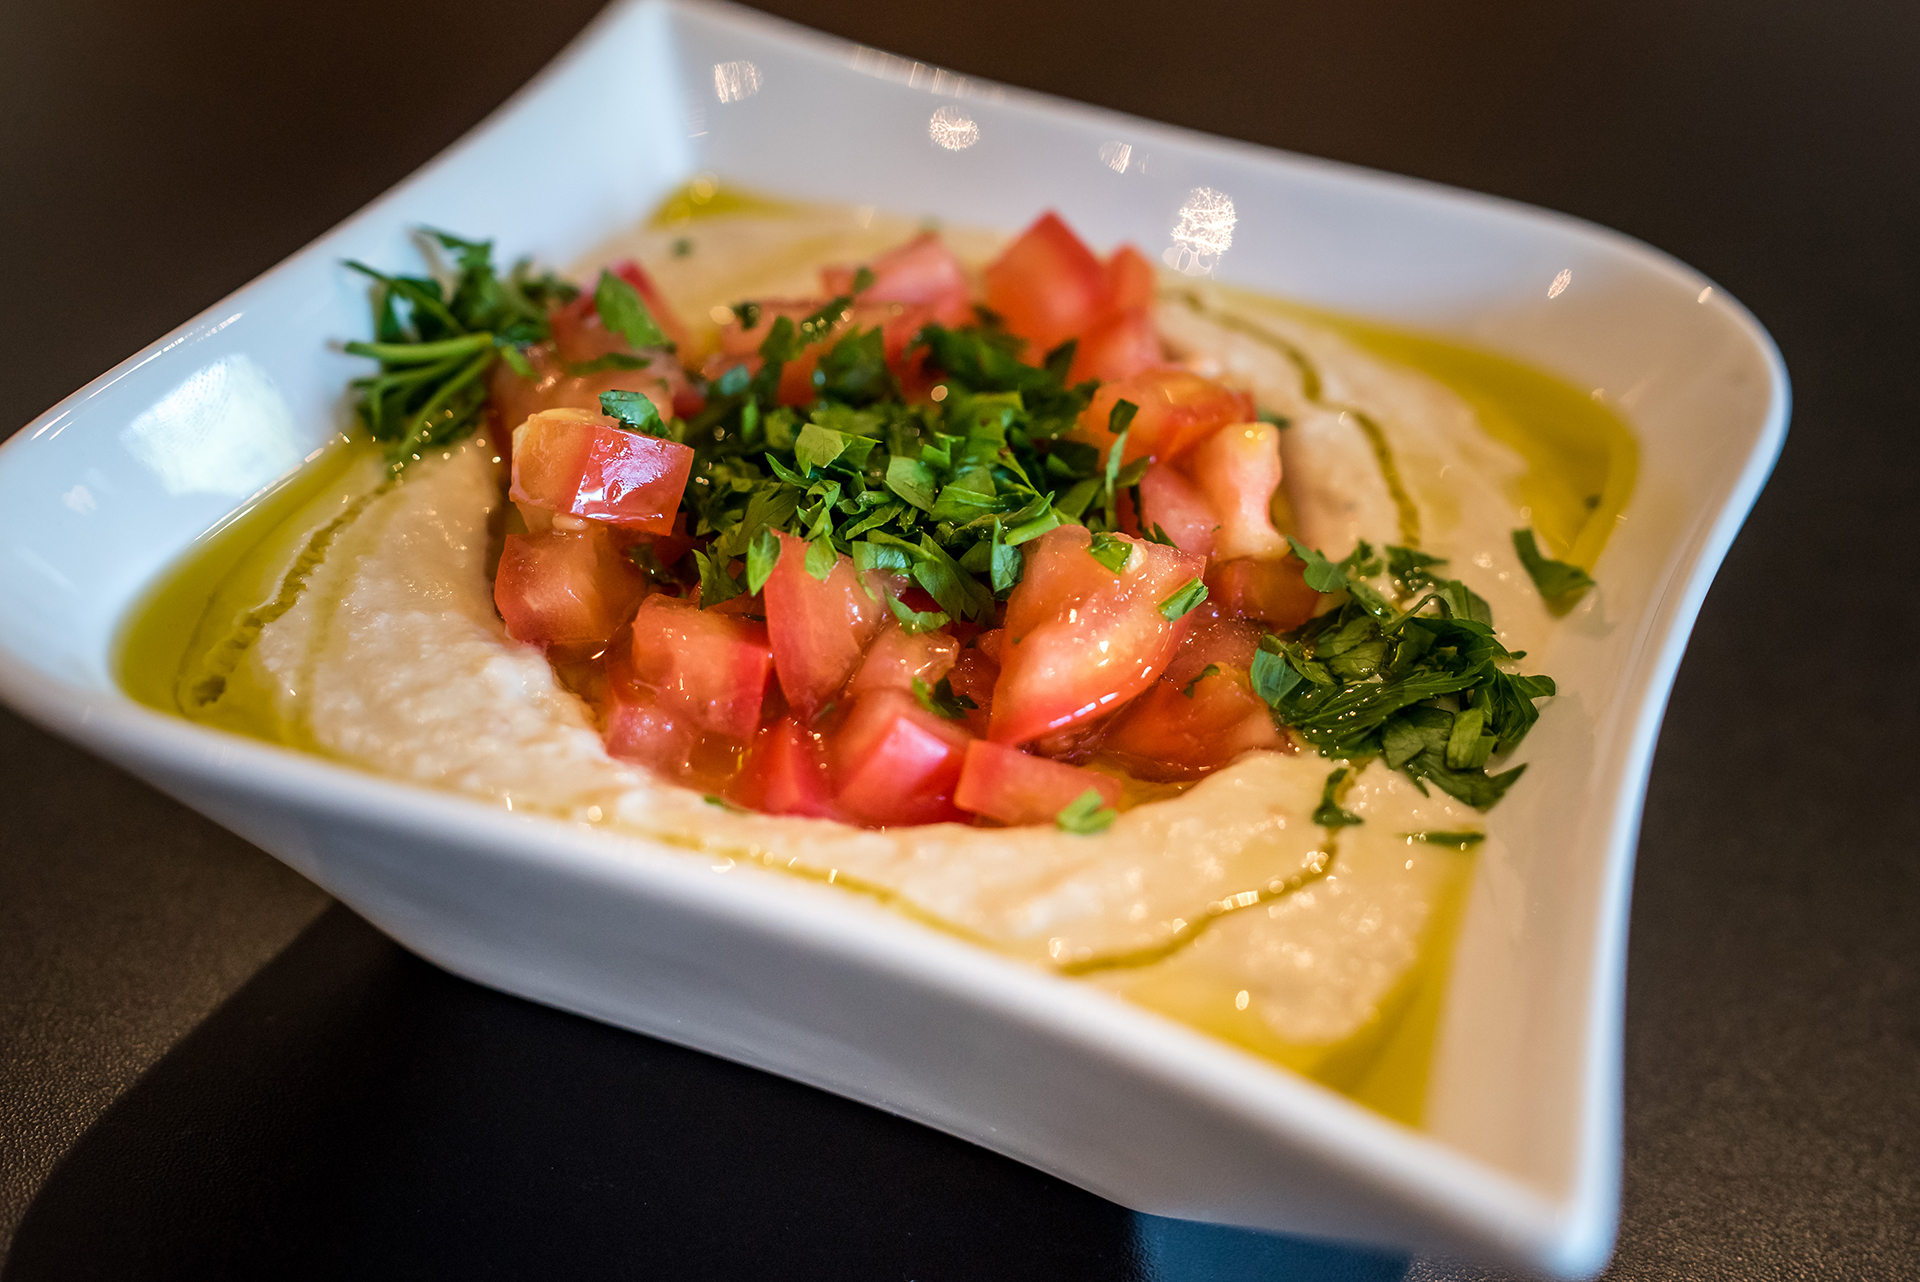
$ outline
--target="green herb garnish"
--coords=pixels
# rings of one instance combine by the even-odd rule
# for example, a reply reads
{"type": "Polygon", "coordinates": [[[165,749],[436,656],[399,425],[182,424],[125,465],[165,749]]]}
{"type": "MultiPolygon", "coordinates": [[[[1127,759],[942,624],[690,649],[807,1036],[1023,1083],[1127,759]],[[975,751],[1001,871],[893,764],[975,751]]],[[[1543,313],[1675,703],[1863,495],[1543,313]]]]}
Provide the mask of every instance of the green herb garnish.
{"type": "Polygon", "coordinates": [[[1170,622],[1177,621],[1205,601],[1208,591],[1200,578],[1193,578],[1160,603],[1159,609],[1163,617],[1170,622]]]}
{"type": "Polygon", "coordinates": [[[1359,816],[1339,806],[1336,797],[1341,785],[1351,772],[1348,768],[1342,767],[1331,772],[1325,782],[1320,803],[1311,816],[1312,822],[1328,829],[1362,824],[1364,820],[1359,816]]]}
{"type": "Polygon", "coordinates": [[[1540,551],[1533,530],[1529,528],[1513,531],[1512,539],[1516,552],[1542,597],[1551,603],[1569,605],[1588,589],[1595,585],[1595,581],[1585,569],[1570,563],[1548,558],[1540,551]]]}
{"type": "Polygon", "coordinates": [[[1487,603],[1459,581],[1439,576],[1440,560],[1405,548],[1387,547],[1383,561],[1364,548],[1340,564],[1295,541],[1294,550],[1307,565],[1307,581],[1319,591],[1346,593],[1346,601],[1285,636],[1265,636],[1249,673],[1254,691],[1274,709],[1275,718],[1328,757],[1359,762],[1377,755],[1424,787],[1429,783],[1478,810],[1490,808],[1521,775],[1524,765],[1493,775],[1486,768],[1489,759],[1518,745],[1539,717],[1533,702],[1556,692],[1551,678],[1508,671],[1524,655],[1507,650],[1495,637],[1487,603]],[[1343,567],[1347,564],[1388,573],[1410,601],[1404,607],[1343,567]]]}
{"type": "Polygon", "coordinates": [[[911,682],[912,693],[923,708],[949,720],[963,720],[967,712],[978,707],[976,702],[965,696],[958,695],[952,688],[950,679],[944,677],[931,688],[921,677],[914,677],[911,682]]]}
{"type": "Polygon", "coordinates": [[[600,394],[599,400],[603,413],[616,419],[624,430],[640,434],[659,436],[666,435],[666,428],[653,401],[643,393],[617,390],[600,394]]]}
{"type": "Polygon", "coordinates": [[[622,277],[603,269],[594,292],[594,306],[606,329],[621,336],[634,348],[671,347],[636,288],[622,277]]]}
{"type": "Polygon", "coordinates": [[[488,393],[487,375],[496,360],[504,359],[522,374],[532,372],[523,349],[549,338],[548,307],[570,300],[578,291],[552,275],[533,276],[524,260],[502,279],[492,264],[492,242],[473,242],[441,232],[427,232],[433,241],[454,256],[456,271],[450,292],[433,277],[388,275],[351,259],[346,265],[373,280],[374,341],[345,343],[345,351],[379,361],[380,373],[352,381],[360,396],[355,411],[371,437],[386,444],[389,463],[396,472],[425,450],[461,439],[482,422],[488,393]]]}
{"type": "Polygon", "coordinates": [[[1117,817],[1117,811],[1105,805],[1105,800],[1099,789],[1090,787],[1056,815],[1056,824],[1063,831],[1083,835],[1093,835],[1106,831],[1117,817]]]}

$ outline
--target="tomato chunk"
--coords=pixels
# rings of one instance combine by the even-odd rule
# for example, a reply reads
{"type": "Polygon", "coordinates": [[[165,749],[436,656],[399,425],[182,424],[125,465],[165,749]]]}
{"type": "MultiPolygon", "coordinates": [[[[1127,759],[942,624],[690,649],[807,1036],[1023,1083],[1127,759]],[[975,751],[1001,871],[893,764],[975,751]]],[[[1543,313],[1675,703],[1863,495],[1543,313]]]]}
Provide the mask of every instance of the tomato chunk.
{"type": "Polygon", "coordinates": [[[1193,624],[1167,668],[1163,679],[1183,688],[1210,666],[1246,671],[1250,669],[1260,641],[1269,629],[1262,623],[1242,618],[1206,617],[1207,607],[1195,611],[1193,624]]]}
{"type": "Polygon", "coordinates": [[[893,689],[910,692],[915,678],[931,687],[945,677],[954,666],[959,650],[958,641],[951,636],[937,631],[910,634],[896,622],[889,621],[876,636],[848,687],[848,693],[856,695],[878,689],[893,689]]]}
{"type": "Polygon", "coordinates": [[[1149,260],[1133,245],[1123,245],[1111,255],[1104,269],[1107,307],[1111,310],[1148,309],[1154,305],[1156,292],[1156,274],[1149,260]]]}
{"type": "Polygon", "coordinates": [[[1252,692],[1244,669],[1220,668],[1179,685],[1163,679],[1124,712],[1103,738],[1102,749],[1122,759],[1129,771],[1143,778],[1168,780],[1193,777],[1220,768],[1248,750],[1279,748],[1283,742],[1266,705],[1252,692]]]}
{"type": "Polygon", "coordinates": [[[1186,629],[1186,620],[1168,621],[1160,605],[1205,568],[1202,556],[1162,545],[1127,539],[1130,557],[1117,575],[1091,556],[1089,532],[1081,525],[1060,526],[1027,545],[1024,576],[1009,598],[1000,674],[994,690],[989,736],[1001,743],[1019,744],[1084,723],[1117,710],[1160,677],[1186,629]]]}
{"type": "MultiPolygon", "coordinates": [[[[964,324],[972,315],[967,277],[960,263],[937,233],[928,231],[866,263],[874,278],[870,286],[857,297],[862,304],[902,304],[930,309],[928,318],[950,326],[964,324]]],[[[853,295],[856,267],[840,266],[822,270],[823,291],[830,296],[853,295]]],[[[878,321],[868,320],[861,323],[869,327],[878,321]]]]}
{"type": "Polygon", "coordinates": [[[648,766],[671,777],[680,774],[701,747],[701,732],[689,719],[660,704],[646,692],[622,684],[611,692],[605,710],[604,740],[609,755],[648,766]]]}
{"type": "Polygon", "coordinates": [[[1101,312],[1106,302],[1106,278],[1100,261],[1057,215],[1049,211],[1022,233],[984,273],[986,305],[1000,315],[1009,331],[1029,341],[1027,359],[1035,361],[1049,349],[1084,330],[1101,312]]]}
{"type": "Polygon", "coordinates": [[[510,498],[526,507],[658,534],[670,534],[691,471],[694,451],[682,444],[621,429],[613,418],[566,408],[536,413],[515,429],[510,498]]]}
{"type": "Polygon", "coordinates": [[[629,620],[647,587],[643,578],[629,560],[617,550],[607,532],[596,526],[580,531],[507,535],[495,581],[495,603],[513,639],[543,646],[587,646],[606,642],[629,620]]]}
{"type": "Polygon", "coordinates": [[[804,566],[809,545],[792,535],[780,533],[781,552],[763,594],[775,670],[788,703],[802,720],[809,723],[852,675],[888,613],[880,587],[863,582],[849,558],[840,556],[827,580],[815,579],[804,566]]]}
{"type": "Polygon", "coordinates": [[[1110,313],[1094,323],[1081,335],[1068,378],[1069,385],[1089,379],[1106,381],[1126,379],[1144,370],[1162,364],[1164,360],[1157,331],[1150,314],[1144,307],[1110,313]]]}
{"type": "Polygon", "coordinates": [[[912,696],[893,690],[878,690],[859,697],[846,720],[832,736],[830,757],[840,810],[857,821],[875,827],[964,819],[951,800],[971,736],[964,727],[925,710],[912,696]]]}
{"type": "Polygon", "coordinates": [[[756,740],[735,793],[740,801],[767,814],[815,817],[836,817],[822,746],[817,737],[789,715],[764,728],[756,740]]]}
{"type": "Polygon", "coordinates": [[[752,737],[758,727],[772,662],[765,626],[745,618],[702,610],[690,600],[655,593],[644,600],[634,618],[631,648],[632,673],[636,682],[652,691],[659,703],[677,710],[703,730],[744,741],[752,737]]]}
{"type": "Polygon", "coordinates": [[[1243,559],[1211,562],[1204,579],[1209,592],[1208,603],[1224,616],[1263,620],[1276,631],[1289,631],[1313,617],[1321,595],[1305,583],[1305,565],[1290,554],[1282,558],[1261,560],[1243,559]]]}
{"type": "Polygon", "coordinates": [[[1107,430],[1112,409],[1122,399],[1132,402],[1139,409],[1131,424],[1123,457],[1127,462],[1148,455],[1159,461],[1175,461],[1221,426],[1254,419],[1254,406],[1251,396],[1180,368],[1151,368],[1119,381],[1102,385],[1070,435],[1105,452],[1115,439],[1107,430]]]}
{"type": "Polygon", "coordinates": [[[1168,464],[1153,464],[1143,475],[1139,484],[1141,508],[1135,519],[1142,533],[1150,532],[1157,524],[1181,550],[1213,557],[1220,521],[1204,494],[1188,478],[1168,464]]]}
{"type": "Polygon", "coordinates": [[[1015,748],[982,739],[967,745],[965,760],[954,798],[956,806],[1010,825],[1052,823],[1062,810],[1092,788],[1100,793],[1105,805],[1117,805],[1121,792],[1120,781],[1101,773],[1026,753],[1015,748]]]}
{"type": "Polygon", "coordinates": [[[1221,559],[1278,557],[1285,555],[1290,547],[1271,521],[1271,504],[1283,478],[1277,426],[1258,421],[1227,425],[1196,445],[1186,461],[1187,470],[1221,522],[1213,553],[1221,559]]]}

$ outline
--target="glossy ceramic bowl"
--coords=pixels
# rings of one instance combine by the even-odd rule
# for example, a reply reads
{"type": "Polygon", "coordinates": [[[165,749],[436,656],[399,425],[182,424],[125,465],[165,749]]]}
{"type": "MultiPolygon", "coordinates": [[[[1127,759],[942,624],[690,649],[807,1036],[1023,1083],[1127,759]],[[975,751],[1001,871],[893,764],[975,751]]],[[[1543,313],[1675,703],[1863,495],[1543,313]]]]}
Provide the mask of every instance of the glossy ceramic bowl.
{"type": "Polygon", "coordinates": [[[301,253],[64,401],[0,448],[0,502],[12,517],[0,560],[0,693],[19,711],[130,769],[278,856],[423,956],[476,981],[796,1078],[950,1131],[1142,1211],[1418,1250],[1460,1252],[1576,1275],[1597,1270],[1609,1251],[1618,1208],[1622,978],[1631,864],[1648,763],[1669,687],[1702,594],[1782,444],[1789,391],[1778,353],[1749,314],[1693,271],[1619,234],[1493,199],[1226,142],[993,86],[726,8],[647,3],[615,6],[531,86],[447,154],[301,253]],[[1547,369],[1620,405],[1643,445],[1639,486],[1596,571],[1602,585],[1537,661],[1563,683],[1528,746],[1533,772],[1497,812],[1476,871],[1437,1041],[1425,1130],[1407,1129],[1271,1064],[1081,984],[1006,961],[829,889],[414,788],[156,714],[123,697],[113,678],[115,630],[155,575],[282,480],[346,421],[343,387],[359,366],[336,343],[365,329],[365,288],[340,262],[411,263],[410,230],[424,223],[495,236],[504,252],[569,263],[702,170],[762,190],[1013,229],[1056,207],[1096,245],[1127,239],[1243,286],[1469,341],[1547,369]],[[1219,222],[1179,217],[1201,188],[1230,197],[1236,220],[1223,250],[1219,222]]]}

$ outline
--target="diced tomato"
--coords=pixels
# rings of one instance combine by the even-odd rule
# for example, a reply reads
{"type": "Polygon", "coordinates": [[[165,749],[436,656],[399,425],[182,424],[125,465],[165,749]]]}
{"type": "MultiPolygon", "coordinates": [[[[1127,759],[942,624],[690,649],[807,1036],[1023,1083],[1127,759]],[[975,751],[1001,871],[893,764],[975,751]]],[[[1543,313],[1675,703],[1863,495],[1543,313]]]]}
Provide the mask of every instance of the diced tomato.
{"type": "Polygon", "coordinates": [[[693,449],[679,443],[621,429],[612,418],[583,411],[562,409],[538,412],[515,429],[510,497],[518,504],[598,522],[662,534],[670,534],[692,468],[693,449]]]}
{"type": "Polygon", "coordinates": [[[816,579],[804,568],[808,545],[797,537],[780,533],[781,552],[763,593],[774,664],[785,697],[797,716],[808,724],[850,678],[888,612],[879,588],[863,582],[849,558],[841,555],[827,581],[816,579]]]}
{"type": "Polygon", "coordinates": [[[994,690],[990,734],[995,741],[1017,745],[1113,713],[1160,677],[1186,629],[1185,621],[1169,622],[1160,605],[1204,569],[1204,557],[1159,544],[1127,540],[1132,550],[1122,571],[1116,574],[1091,556],[1089,532],[1080,525],[1059,526],[1027,545],[1023,579],[1009,598],[1001,672],[994,690]]]}
{"type": "Polygon", "coordinates": [[[956,806],[1010,825],[1052,823],[1061,811],[1090,789],[1097,790],[1106,806],[1116,805],[1122,791],[1118,780],[1101,773],[1036,756],[988,740],[976,740],[967,745],[965,760],[954,798],[956,806]]]}
{"type": "Polygon", "coordinates": [[[503,361],[495,364],[491,377],[489,412],[505,454],[510,448],[510,431],[531,415],[549,409],[575,409],[593,413],[600,412],[599,396],[606,391],[621,390],[639,392],[654,402],[663,419],[694,414],[705,402],[673,357],[655,352],[646,368],[635,370],[612,369],[574,376],[551,345],[528,349],[526,355],[534,376],[524,379],[503,361]]]}
{"type": "Polygon", "coordinates": [[[1149,311],[1141,307],[1108,313],[1081,333],[1068,378],[1070,385],[1092,378],[1103,382],[1124,379],[1165,362],[1158,335],[1149,311]]]}
{"type": "Polygon", "coordinates": [[[1139,410],[1131,423],[1123,458],[1127,461],[1149,455],[1162,462],[1177,460],[1218,428],[1254,418],[1253,398],[1181,368],[1152,368],[1116,382],[1103,384],[1070,435],[1105,452],[1114,440],[1107,427],[1114,404],[1123,399],[1135,404],[1139,410]]]}
{"type": "Polygon", "coordinates": [[[972,738],[965,728],[924,709],[912,696],[893,690],[877,690],[861,696],[831,739],[830,756],[838,806],[853,819],[873,827],[935,822],[965,818],[953,805],[952,794],[962,768],[967,744],[972,738]]]}
{"type": "Polygon", "coordinates": [[[1105,286],[1105,306],[1112,311],[1151,308],[1155,302],[1156,280],[1154,268],[1144,255],[1132,245],[1123,245],[1111,255],[1104,268],[1105,286]]]}
{"type": "Polygon", "coordinates": [[[633,678],[653,691],[659,702],[682,713],[703,730],[744,741],[752,737],[758,727],[772,662],[765,625],[739,617],[699,609],[691,600],[655,594],[643,601],[633,621],[631,653],[633,678]]]}
{"type": "MultiPolygon", "coordinates": [[[[928,318],[950,326],[963,324],[972,316],[968,283],[964,268],[936,232],[927,231],[865,264],[874,276],[872,284],[858,296],[862,304],[896,304],[929,309],[928,318]]],[[[830,296],[852,295],[856,267],[838,266],[822,270],[823,291],[830,296]]],[[[861,324],[869,326],[879,322],[867,319],[861,324]]]]}
{"type": "Polygon", "coordinates": [[[624,259],[608,269],[634,286],[660,329],[678,349],[687,350],[690,337],[689,330],[638,262],[632,259],[624,259]]]}
{"type": "Polygon", "coordinates": [[[836,814],[822,747],[817,737],[789,715],[767,726],[759,733],[734,793],[741,802],[767,814],[833,818],[836,814]]]}
{"type": "Polygon", "coordinates": [[[1102,749],[1122,759],[1131,773],[1150,779],[1185,779],[1219,768],[1250,749],[1280,747],[1283,742],[1266,705],[1252,692],[1244,669],[1222,668],[1181,685],[1163,679],[1121,715],[1102,740],[1102,749]]]}
{"type": "Polygon", "coordinates": [[[1205,577],[1209,604],[1224,616],[1262,620],[1276,631],[1289,631],[1313,617],[1321,595],[1305,583],[1305,565],[1292,555],[1262,560],[1243,559],[1211,562],[1205,577]]]}
{"type": "Polygon", "coordinates": [[[650,693],[621,683],[611,690],[605,710],[605,745],[610,756],[643,764],[671,777],[679,775],[699,750],[702,734],[691,720],[655,700],[650,693]]]}
{"type": "Polygon", "coordinates": [[[1107,284],[1101,263],[1055,213],[1047,212],[1016,239],[984,273],[986,305],[1000,315],[1009,331],[1029,341],[1028,359],[1036,361],[1047,351],[1082,331],[1100,314],[1106,304],[1107,284]]]}
{"type": "Polygon", "coordinates": [[[1139,483],[1141,510],[1134,518],[1141,533],[1149,532],[1157,525],[1182,550],[1209,557],[1214,555],[1219,519],[1203,494],[1187,477],[1168,464],[1158,463],[1149,467],[1139,483]]]}
{"type": "Polygon", "coordinates": [[[909,633],[896,622],[888,621],[876,636],[847,688],[850,695],[858,695],[877,688],[910,691],[915,678],[931,687],[945,677],[953,667],[959,651],[958,641],[939,631],[909,633]]]}
{"type": "Polygon", "coordinates": [[[647,587],[642,575],[615,547],[606,531],[596,526],[577,532],[553,532],[506,536],[495,582],[495,601],[511,637],[519,641],[546,646],[586,646],[605,643],[629,620],[647,587]]]}
{"type": "Polygon", "coordinates": [[[1258,421],[1226,425],[1199,443],[1190,453],[1184,466],[1221,522],[1213,554],[1222,559],[1280,557],[1288,551],[1288,544],[1271,522],[1271,503],[1283,477],[1277,426],[1258,421]]]}
{"type": "Polygon", "coordinates": [[[1260,640],[1270,630],[1262,623],[1242,618],[1202,617],[1207,610],[1204,606],[1191,616],[1192,626],[1167,668],[1163,679],[1183,688],[1209,666],[1249,671],[1260,640]]]}

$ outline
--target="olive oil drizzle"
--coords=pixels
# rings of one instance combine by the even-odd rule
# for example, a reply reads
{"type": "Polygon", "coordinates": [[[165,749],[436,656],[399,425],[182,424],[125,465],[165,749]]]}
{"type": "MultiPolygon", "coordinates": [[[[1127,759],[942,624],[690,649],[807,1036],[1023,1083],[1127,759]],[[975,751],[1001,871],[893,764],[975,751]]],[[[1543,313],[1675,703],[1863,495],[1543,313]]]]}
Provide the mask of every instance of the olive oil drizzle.
{"type": "Polygon", "coordinates": [[[1298,347],[1245,315],[1212,305],[1192,290],[1176,290],[1164,294],[1209,322],[1262,343],[1286,358],[1300,374],[1302,398],[1312,405],[1337,413],[1343,422],[1350,422],[1364,434],[1395,506],[1402,545],[1417,550],[1421,545],[1420,514],[1401,476],[1385,431],[1376,419],[1357,407],[1323,398],[1324,384],[1312,359],[1298,347]]]}
{"type": "MultiPolygon", "coordinates": [[[[1229,915],[1285,898],[1329,876],[1338,857],[1339,828],[1323,828],[1324,840],[1305,870],[1287,878],[1275,877],[1260,887],[1232,894],[1208,903],[1203,914],[1190,920],[1180,919],[1169,939],[1141,949],[1096,956],[1058,964],[1055,968],[1064,975],[1079,976],[1101,971],[1142,968],[1160,962],[1187,948],[1218,921],[1229,915]]],[[[1357,782],[1359,772],[1351,772],[1335,787],[1334,802],[1339,805],[1357,782]]]]}
{"type": "Polygon", "coordinates": [[[333,541],[377,499],[389,491],[397,482],[390,478],[351,502],[340,515],[312,535],[285,576],[273,601],[242,615],[220,640],[207,649],[197,674],[181,673],[179,702],[189,716],[204,714],[226,693],[230,678],[269,624],[286,614],[299,600],[313,574],[320,568],[333,541]]]}

